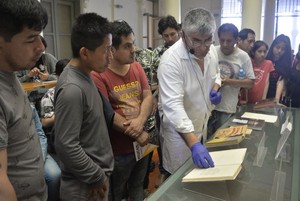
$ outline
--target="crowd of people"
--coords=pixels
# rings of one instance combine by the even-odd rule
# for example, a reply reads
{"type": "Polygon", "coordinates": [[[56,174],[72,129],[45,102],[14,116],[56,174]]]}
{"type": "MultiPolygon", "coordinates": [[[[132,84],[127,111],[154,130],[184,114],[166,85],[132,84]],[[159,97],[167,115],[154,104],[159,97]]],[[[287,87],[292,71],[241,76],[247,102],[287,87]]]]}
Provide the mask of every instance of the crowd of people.
{"type": "Polygon", "coordinates": [[[90,200],[119,201],[123,200],[140,201],[145,198],[145,191],[148,187],[152,153],[136,161],[133,144],[135,140],[140,146],[148,145],[151,131],[146,125],[153,124],[157,129],[160,176],[157,187],[185,163],[190,156],[197,168],[214,168],[214,162],[203,143],[235,113],[240,103],[252,104],[269,98],[279,104],[300,108],[300,44],[297,54],[293,56],[289,37],[282,34],[276,37],[270,46],[262,40],[255,41],[255,32],[248,27],[239,31],[235,24],[225,23],[218,27],[211,12],[202,8],[194,8],[187,12],[181,25],[170,15],[161,18],[158,24],[158,32],[162,37],[164,44],[152,50],[135,47],[135,33],[128,23],[122,20],[110,22],[105,18],[95,13],[85,13],[78,16],[73,24],[71,36],[72,58],[57,60],[53,55],[44,52],[47,47],[45,39],[40,35],[48,22],[47,12],[37,0],[6,0],[0,2],[0,83],[1,87],[0,104],[0,200],[14,201],[18,200],[45,201],[90,200]],[[50,81],[57,80],[56,86],[43,93],[40,97],[33,99],[22,88],[21,82],[50,81]],[[213,35],[217,32],[219,45],[215,45],[213,35]]]}

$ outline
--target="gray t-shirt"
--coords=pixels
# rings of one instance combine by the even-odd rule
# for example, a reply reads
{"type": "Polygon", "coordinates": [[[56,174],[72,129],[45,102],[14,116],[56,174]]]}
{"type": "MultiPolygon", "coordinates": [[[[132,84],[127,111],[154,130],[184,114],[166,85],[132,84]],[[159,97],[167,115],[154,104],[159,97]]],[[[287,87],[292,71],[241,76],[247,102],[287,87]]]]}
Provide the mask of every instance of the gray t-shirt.
{"type": "Polygon", "coordinates": [[[0,126],[0,149],[7,149],[8,170],[7,170],[9,179],[15,190],[18,200],[42,201],[47,199],[46,184],[44,178],[44,168],[41,148],[38,136],[36,133],[35,126],[33,119],[33,113],[28,99],[20,83],[14,73],[8,73],[0,71],[0,126]]]}
{"type": "MultiPolygon", "coordinates": [[[[90,76],[76,68],[68,65],[60,76],[55,89],[55,137],[56,150],[61,161],[62,177],[62,183],[71,181],[70,180],[83,182],[87,185],[96,186],[100,184],[105,178],[105,173],[111,173],[113,168],[113,155],[106,123],[103,110],[103,103],[96,87],[90,76]]],[[[73,182],[75,186],[77,182],[73,182]]]]}
{"type": "MultiPolygon", "coordinates": [[[[218,55],[220,72],[221,73],[221,77],[224,77],[232,79],[238,79],[238,73],[240,69],[243,69],[245,73],[245,78],[251,79],[255,80],[255,77],[252,65],[251,60],[248,54],[242,50],[236,47],[233,53],[229,55],[228,56],[223,54],[220,49],[220,46],[217,46],[216,49],[218,55]]],[[[231,113],[235,113],[238,101],[238,95],[241,87],[237,87],[228,85],[225,85],[221,87],[220,91],[222,94],[222,99],[220,104],[216,105],[215,111],[216,110],[222,112],[231,113]]]]}

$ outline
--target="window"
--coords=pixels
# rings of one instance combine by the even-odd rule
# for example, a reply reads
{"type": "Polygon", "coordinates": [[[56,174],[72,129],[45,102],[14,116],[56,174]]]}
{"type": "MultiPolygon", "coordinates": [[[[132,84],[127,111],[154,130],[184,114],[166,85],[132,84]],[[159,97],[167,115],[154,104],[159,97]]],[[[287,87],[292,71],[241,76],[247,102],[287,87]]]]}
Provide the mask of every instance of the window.
{"type": "Polygon", "coordinates": [[[239,30],[241,29],[242,17],[242,0],[223,0],[222,3],[222,9],[221,20],[221,24],[228,23],[233,23],[239,30]]]}
{"type": "MultiPolygon", "coordinates": [[[[300,19],[300,0],[276,0],[275,23],[275,37],[280,34],[284,34],[290,37],[292,49],[293,49],[297,52],[300,41],[300,33],[299,29],[300,19]]],[[[239,30],[241,29],[242,15],[242,4],[243,0],[222,0],[222,5],[221,24],[226,23],[232,23],[236,25],[239,30]]],[[[265,32],[263,29],[264,19],[264,12],[262,11],[261,33],[265,32]]],[[[264,11],[264,2],[262,10],[264,11]]]]}
{"type": "Polygon", "coordinates": [[[290,37],[292,49],[294,49],[297,53],[300,40],[299,26],[300,22],[300,0],[277,0],[276,10],[275,29],[275,36],[282,34],[284,34],[290,37]]]}

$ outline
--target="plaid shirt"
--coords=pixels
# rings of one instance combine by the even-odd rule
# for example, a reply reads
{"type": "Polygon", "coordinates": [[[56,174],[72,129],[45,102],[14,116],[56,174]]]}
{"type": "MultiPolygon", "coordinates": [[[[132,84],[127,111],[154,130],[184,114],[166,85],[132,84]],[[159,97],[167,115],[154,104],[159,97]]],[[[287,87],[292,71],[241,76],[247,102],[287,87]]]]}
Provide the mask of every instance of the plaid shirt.
{"type": "Polygon", "coordinates": [[[41,117],[46,118],[47,118],[51,117],[54,113],[54,99],[55,87],[51,88],[46,92],[42,98],[41,103],[41,117]]]}

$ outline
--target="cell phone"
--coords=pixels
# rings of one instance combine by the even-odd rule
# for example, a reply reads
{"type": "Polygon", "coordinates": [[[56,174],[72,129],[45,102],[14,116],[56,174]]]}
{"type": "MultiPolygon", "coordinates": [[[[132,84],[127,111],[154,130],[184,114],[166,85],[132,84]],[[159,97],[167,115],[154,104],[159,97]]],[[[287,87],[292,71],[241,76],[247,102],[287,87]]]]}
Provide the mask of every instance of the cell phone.
{"type": "Polygon", "coordinates": [[[40,72],[45,73],[46,71],[46,66],[45,66],[41,64],[39,66],[40,72]]]}

